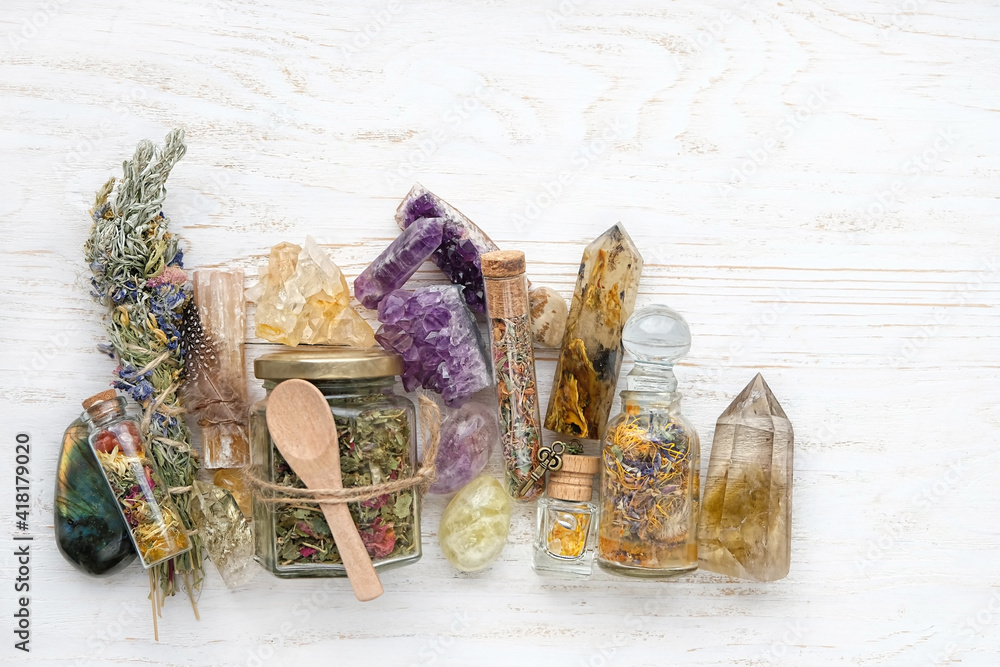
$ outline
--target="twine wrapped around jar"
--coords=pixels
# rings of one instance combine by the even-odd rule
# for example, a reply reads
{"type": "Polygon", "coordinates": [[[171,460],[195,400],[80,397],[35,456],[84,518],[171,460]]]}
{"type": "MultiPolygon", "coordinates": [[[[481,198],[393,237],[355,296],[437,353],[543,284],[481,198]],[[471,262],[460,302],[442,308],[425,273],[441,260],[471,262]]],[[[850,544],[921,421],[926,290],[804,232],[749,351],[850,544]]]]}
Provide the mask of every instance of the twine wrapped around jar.
{"type": "Polygon", "coordinates": [[[420,421],[424,436],[424,456],[419,468],[412,476],[373,485],[330,489],[316,489],[296,488],[271,482],[256,476],[249,469],[244,469],[243,475],[255,498],[262,503],[280,505],[300,504],[304,502],[312,502],[322,504],[338,504],[359,502],[417,487],[424,491],[436,478],[436,457],[440,441],[441,413],[436,403],[423,395],[419,395],[420,421]]]}

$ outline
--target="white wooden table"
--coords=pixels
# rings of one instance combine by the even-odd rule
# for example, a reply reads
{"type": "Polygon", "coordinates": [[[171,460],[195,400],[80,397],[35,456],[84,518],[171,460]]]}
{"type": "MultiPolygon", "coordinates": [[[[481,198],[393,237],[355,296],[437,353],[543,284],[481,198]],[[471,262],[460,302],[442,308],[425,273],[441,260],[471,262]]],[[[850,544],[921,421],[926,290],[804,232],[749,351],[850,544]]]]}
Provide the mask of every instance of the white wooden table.
{"type": "MultiPolygon", "coordinates": [[[[995,3],[924,0],[594,2],[583,0],[465,3],[441,0],[356,3],[262,0],[146,2],[5,0],[0,11],[0,249],[3,253],[0,384],[3,442],[0,661],[52,664],[291,665],[661,665],[1000,664],[1000,441],[999,338],[1000,12],[995,3]],[[196,623],[183,596],[168,600],[157,644],[152,641],[144,573],[136,566],[109,580],[84,579],[60,558],[51,538],[51,497],[59,438],[84,397],[106,386],[112,367],[95,349],[103,334],[81,253],[94,192],[143,138],[158,140],[178,124],[186,128],[189,150],[168,184],[167,212],[184,241],[188,267],[242,266],[251,274],[272,244],[314,236],[352,279],[398,232],[391,213],[417,179],[469,215],[501,245],[526,251],[532,279],[570,296],[583,245],[621,220],[646,255],[639,304],[665,302],[686,315],[695,337],[691,355],[677,371],[689,414],[701,433],[707,463],[716,417],[759,369],[792,419],[797,439],[792,568],[787,580],[763,586],[701,572],[667,583],[636,582],[598,573],[583,581],[544,581],[529,569],[532,510],[519,507],[502,559],[481,574],[459,575],[443,560],[435,540],[444,498],[426,502],[423,561],[383,576],[387,595],[362,607],[344,582],[280,581],[263,573],[250,590],[227,593],[211,566],[196,623]],[[13,442],[21,430],[32,437],[32,651],[14,651],[13,442]]],[[[554,353],[539,357],[545,404],[554,353]]],[[[440,279],[429,264],[417,281],[440,279]]]]}

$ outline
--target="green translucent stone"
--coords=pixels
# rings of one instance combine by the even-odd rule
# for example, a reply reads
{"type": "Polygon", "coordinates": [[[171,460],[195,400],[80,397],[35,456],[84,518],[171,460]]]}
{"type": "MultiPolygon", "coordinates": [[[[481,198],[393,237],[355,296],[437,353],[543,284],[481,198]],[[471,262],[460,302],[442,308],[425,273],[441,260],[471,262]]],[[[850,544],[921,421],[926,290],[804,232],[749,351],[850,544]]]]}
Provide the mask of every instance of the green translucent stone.
{"type": "Polygon", "coordinates": [[[80,571],[93,576],[109,575],[122,569],[132,562],[137,555],[116,500],[106,481],[88,442],[88,429],[81,419],[77,419],[66,429],[59,459],[54,504],[54,529],[57,546],[65,558],[80,571]]]}
{"type": "Polygon", "coordinates": [[[484,569],[498,558],[506,543],[510,528],[511,514],[511,500],[501,485],[493,476],[481,475],[460,490],[448,505],[442,517],[439,532],[439,541],[442,552],[448,561],[459,570],[469,572],[484,569]]]}

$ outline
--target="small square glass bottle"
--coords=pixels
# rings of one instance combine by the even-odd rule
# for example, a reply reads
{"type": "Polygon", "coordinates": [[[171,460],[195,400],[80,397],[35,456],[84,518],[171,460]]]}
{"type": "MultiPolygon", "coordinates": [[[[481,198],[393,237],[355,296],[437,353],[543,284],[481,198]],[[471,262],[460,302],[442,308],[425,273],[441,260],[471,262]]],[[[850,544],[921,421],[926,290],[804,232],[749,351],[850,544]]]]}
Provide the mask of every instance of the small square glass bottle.
{"type": "Polygon", "coordinates": [[[532,566],[540,574],[557,574],[587,576],[591,573],[593,565],[593,553],[592,544],[596,521],[597,505],[591,501],[594,477],[599,470],[600,457],[567,454],[563,456],[561,469],[550,473],[546,494],[538,501],[536,538],[532,566]]]}

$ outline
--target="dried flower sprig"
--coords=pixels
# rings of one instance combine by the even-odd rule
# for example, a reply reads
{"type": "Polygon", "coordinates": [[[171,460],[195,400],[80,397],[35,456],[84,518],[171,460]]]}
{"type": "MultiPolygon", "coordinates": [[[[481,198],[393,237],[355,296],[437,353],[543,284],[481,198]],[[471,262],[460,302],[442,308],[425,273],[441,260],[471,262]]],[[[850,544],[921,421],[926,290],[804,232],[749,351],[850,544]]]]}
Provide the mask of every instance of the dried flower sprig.
{"type": "MultiPolygon", "coordinates": [[[[182,313],[191,295],[177,239],[168,230],[169,221],[162,212],[167,176],[186,151],[183,130],[175,129],[167,135],[162,149],[145,140],[139,143],[132,159],[123,163],[123,177],[109,179],[98,192],[92,209],[93,227],[83,251],[92,271],[93,298],[109,309],[106,326],[109,342],[101,348],[118,361],[113,386],[129,395],[144,409],[141,428],[163,478],[174,496],[188,531],[192,525],[188,512],[190,488],[198,467],[190,446],[190,436],[182,417],[177,393],[184,370],[184,350],[181,344],[182,313]]],[[[192,601],[204,578],[200,540],[193,534],[193,549],[152,569],[159,588],[158,599],[175,594],[178,575],[182,577],[192,601]]]]}

